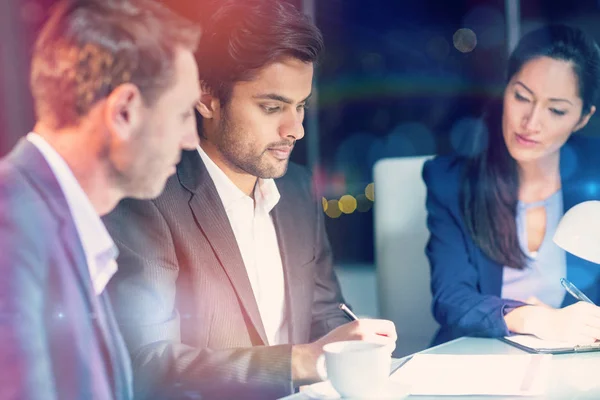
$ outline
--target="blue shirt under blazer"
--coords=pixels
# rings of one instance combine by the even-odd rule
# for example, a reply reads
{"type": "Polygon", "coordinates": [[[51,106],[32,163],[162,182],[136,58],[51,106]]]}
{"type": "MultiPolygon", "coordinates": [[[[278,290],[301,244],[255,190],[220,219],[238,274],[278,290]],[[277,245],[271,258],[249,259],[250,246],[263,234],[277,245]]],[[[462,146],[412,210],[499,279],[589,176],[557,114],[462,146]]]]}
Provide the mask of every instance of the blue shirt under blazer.
{"type": "MultiPolygon", "coordinates": [[[[431,268],[431,287],[433,298],[432,308],[434,317],[441,326],[433,342],[437,344],[462,336],[501,337],[510,334],[503,318],[507,311],[525,304],[519,301],[501,298],[503,266],[487,257],[471,238],[464,222],[460,208],[460,186],[466,158],[455,156],[439,156],[423,165],[423,178],[427,186],[427,221],[430,237],[426,247],[426,252],[431,268]]],[[[560,166],[564,211],[581,202],[600,199],[600,140],[574,134],[561,149],[560,166]]],[[[593,301],[600,305],[600,266],[567,253],[567,277],[593,301]]],[[[568,293],[564,298],[562,306],[570,305],[576,301],[568,293]]]]}

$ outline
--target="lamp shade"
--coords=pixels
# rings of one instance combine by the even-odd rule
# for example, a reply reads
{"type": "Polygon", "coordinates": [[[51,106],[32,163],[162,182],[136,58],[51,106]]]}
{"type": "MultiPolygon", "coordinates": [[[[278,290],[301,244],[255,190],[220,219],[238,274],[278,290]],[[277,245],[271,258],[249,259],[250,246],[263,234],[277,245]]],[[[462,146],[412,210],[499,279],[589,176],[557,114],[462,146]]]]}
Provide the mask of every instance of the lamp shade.
{"type": "Polygon", "coordinates": [[[562,218],[557,228],[553,239],[555,243],[566,251],[581,258],[595,263],[600,264],[600,201],[586,201],[575,206],[568,210],[562,218]]]}

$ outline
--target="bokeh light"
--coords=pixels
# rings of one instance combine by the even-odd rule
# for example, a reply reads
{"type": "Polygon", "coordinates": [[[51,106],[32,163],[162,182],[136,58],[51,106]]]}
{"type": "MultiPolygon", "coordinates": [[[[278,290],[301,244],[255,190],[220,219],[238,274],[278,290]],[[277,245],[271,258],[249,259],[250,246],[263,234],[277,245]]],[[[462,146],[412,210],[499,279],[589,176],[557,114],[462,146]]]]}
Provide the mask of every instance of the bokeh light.
{"type": "Polygon", "coordinates": [[[356,210],[357,206],[357,201],[353,196],[349,195],[345,195],[340,198],[338,205],[341,211],[346,214],[351,214],[356,210]]]}
{"type": "Polygon", "coordinates": [[[593,182],[588,182],[586,185],[586,191],[588,196],[592,197],[596,197],[598,194],[600,190],[599,191],[600,188],[597,182],[591,181],[593,182]]]}
{"type": "Polygon", "coordinates": [[[477,44],[477,37],[474,31],[470,29],[466,28],[462,28],[457,30],[453,36],[453,43],[456,49],[463,53],[467,53],[473,51],[477,44]]]}
{"type": "Polygon", "coordinates": [[[341,209],[340,211],[338,200],[329,200],[328,202],[327,209],[325,212],[328,217],[332,218],[339,218],[342,213],[341,209]]]}
{"type": "Polygon", "coordinates": [[[328,202],[326,198],[322,197],[322,203],[323,211],[326,212],[328,208],[328,202]]]}
{"type": "Polygon", "coordinates": [[[365,189],[365,195],[367,199],[373,202],[374,202],[375,198],[374,183],[369,183],[365,189]]]}

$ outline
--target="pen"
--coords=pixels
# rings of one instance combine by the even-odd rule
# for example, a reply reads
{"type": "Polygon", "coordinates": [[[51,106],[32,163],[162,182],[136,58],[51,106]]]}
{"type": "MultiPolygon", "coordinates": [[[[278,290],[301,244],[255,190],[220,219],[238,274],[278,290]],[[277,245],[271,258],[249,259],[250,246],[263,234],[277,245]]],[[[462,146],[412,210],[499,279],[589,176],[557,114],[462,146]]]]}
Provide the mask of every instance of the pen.
{"type": "Polygon", "coordinates": [[[358,318],[344,303],[340,303],[338,307],[341,310],[352,320],[358,320],[358,318]]]}
{"type": "MultiPolygon", "coordinates": [[[[358,320],[359,319],[344,303],[340,303],[338,307],[341,310],[345,313],[347,317],[354,321],[358,320]]],[[[378,335],[387,337],[387,335],[386,334],[376,333],[378,335]]]]}
{"type": "Polygon", "coordinates": [[[569,294],[570,294],[576,299],[580,301],[582,301],[595,305],[587,296],[574,285],[571,282],[564,278],[560,279],[561,284],[566,290],[569,294]]]}

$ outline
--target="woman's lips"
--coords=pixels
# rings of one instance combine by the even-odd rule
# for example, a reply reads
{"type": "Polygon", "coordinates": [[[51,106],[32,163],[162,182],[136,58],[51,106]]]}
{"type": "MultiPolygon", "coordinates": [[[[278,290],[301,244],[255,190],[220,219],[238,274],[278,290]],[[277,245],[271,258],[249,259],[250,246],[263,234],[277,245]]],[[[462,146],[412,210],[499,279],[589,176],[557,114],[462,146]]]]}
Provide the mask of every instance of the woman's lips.
{"type": "Polygon", "coordinates": [[[528,147],[532,147],[538,145],[539,143],[540,142],[531,139],[526,136],[520,134],[516,134],[516,140],[520,145],[528,147]]]}

